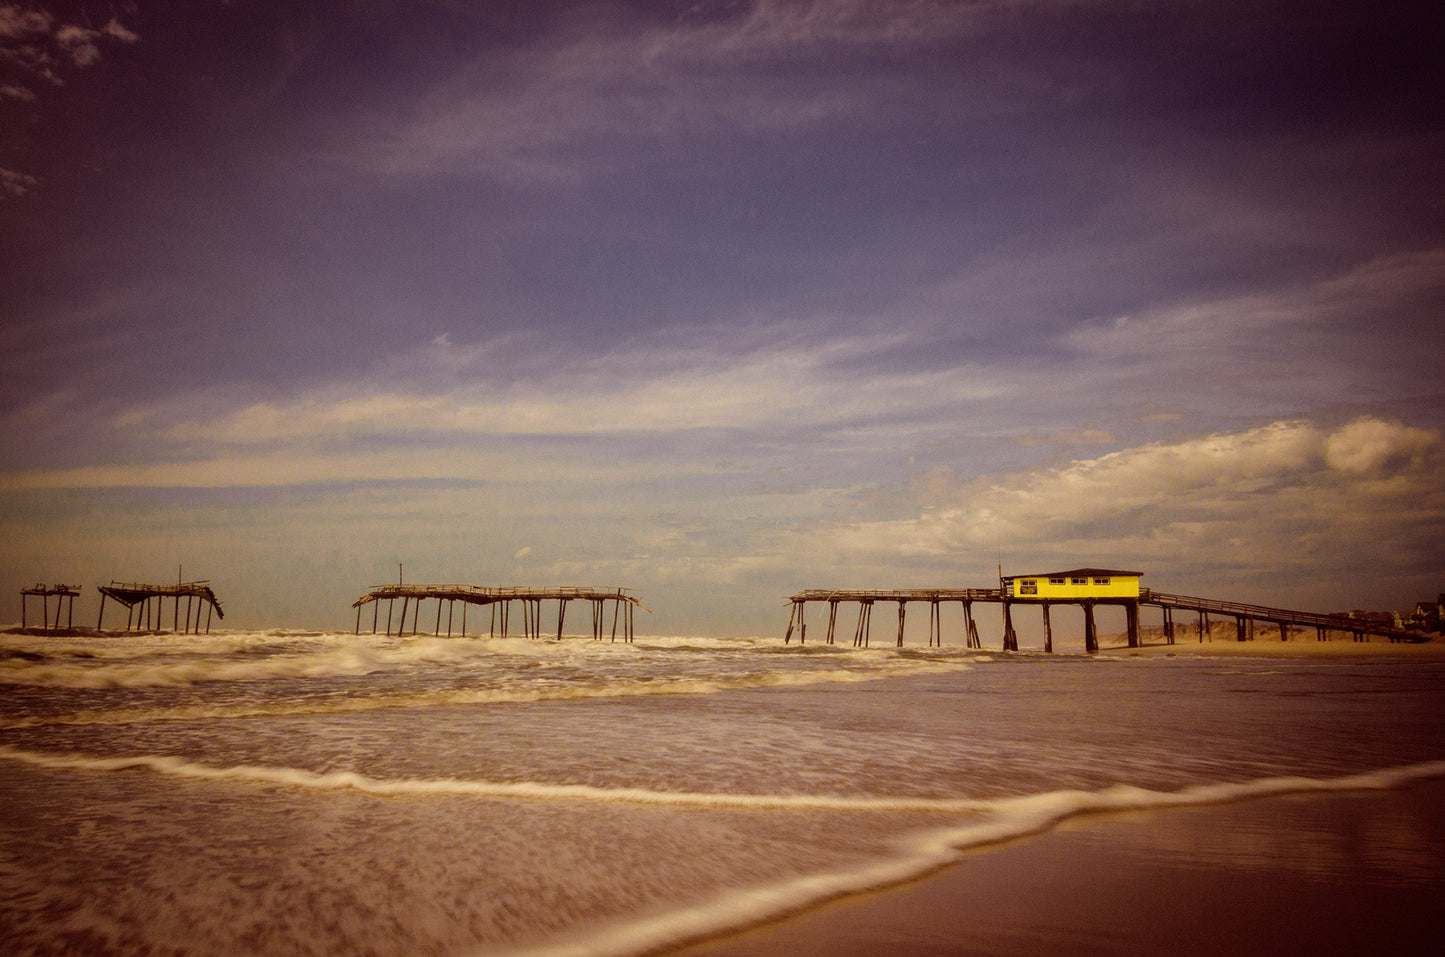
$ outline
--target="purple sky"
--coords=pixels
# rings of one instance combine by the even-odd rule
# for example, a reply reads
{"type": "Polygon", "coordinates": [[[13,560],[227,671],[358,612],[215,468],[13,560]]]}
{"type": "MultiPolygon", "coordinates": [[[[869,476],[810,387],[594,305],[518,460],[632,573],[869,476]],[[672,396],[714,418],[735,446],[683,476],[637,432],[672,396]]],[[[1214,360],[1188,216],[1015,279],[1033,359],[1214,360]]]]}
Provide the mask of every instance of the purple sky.
{"type": "Polygon", "coordinates": [[[782,596],[803,587],[988,586],[997,576],[1089,565],[1140,568],[1155,589],[1318,610],[1408,607],[1445,589],[1445,14],[1432,4],[1079,0],[472,3],[455,0],[0,3],[0,584],[84,583],[90,615],[96,582],[209,577],[237,626],[350,627],[350,601],[406,564],[409,581],[632,586],[654,612],[639,632],[772,635],[787,623],[782,596]]]}

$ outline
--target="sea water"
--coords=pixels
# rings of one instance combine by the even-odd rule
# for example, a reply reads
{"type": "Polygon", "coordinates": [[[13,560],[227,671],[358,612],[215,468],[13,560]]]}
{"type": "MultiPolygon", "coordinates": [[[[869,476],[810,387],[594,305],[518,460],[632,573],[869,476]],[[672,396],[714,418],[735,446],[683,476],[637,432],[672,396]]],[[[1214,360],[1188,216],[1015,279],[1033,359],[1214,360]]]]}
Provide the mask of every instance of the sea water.
{"type": "MultiPolygon", "coordinates": [[[[1445,774],[1445,662],[1433,660],[1216,658],[1101,656],[986,653],[955,647],[858,648],[755,639],[639,638],[634,642],[385,636],[269,631],[199,635],[0,636],[0,938],[9,954],[639,954],[685,943],[939,869],[969,848],[1044,831],[1080,812],[1196,805],[1292,791],[1394,788],[1445,774]]],[[[1440,874],[1433,851],[1413,862],[1406,847],[1404,862],[1440,874]]]]}

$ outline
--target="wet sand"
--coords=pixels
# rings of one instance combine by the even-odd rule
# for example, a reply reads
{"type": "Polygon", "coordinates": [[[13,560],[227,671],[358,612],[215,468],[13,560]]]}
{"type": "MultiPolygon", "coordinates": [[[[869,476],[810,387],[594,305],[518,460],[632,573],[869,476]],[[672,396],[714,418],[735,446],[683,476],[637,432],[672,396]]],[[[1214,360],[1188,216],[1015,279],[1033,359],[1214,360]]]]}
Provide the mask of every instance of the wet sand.
{"type": "Polygon", "coordinates": [[[790,919],[673,953],[681,957],[754,957],[758,955],[938,957],[951,954],[1020,957],[1042,954],[1173,955],[1435,955],[1445,949],[1445,779],[1397,790],[1258,799],[1233,804],[1075,819],[1040,837],[967,853],[959,864],[913,884],[833,903],[790,919]]]}

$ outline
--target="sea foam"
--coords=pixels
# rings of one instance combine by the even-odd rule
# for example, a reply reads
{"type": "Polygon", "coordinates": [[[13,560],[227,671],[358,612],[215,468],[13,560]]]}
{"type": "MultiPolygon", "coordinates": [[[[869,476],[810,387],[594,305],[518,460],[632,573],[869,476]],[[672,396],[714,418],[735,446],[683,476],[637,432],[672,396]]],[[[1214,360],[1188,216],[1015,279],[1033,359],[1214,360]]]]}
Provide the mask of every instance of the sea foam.
{"type": "MultiPolygon", "coordinates": [[[[1097,791],[1067,790],[969,803],[972,810],[992,812],[971,823],[925,831],[897,843],[895,856],[859,866],[818,873],[770,885],[721,894],[707,902],[639,920],[622,922],[523,951],[507,950],[512,957],[630,957],[677,948],[792,915],[845,896],[880,890],[923,877],[959,862],[966,851],[1037,835],[1079,815],[1211,805],[1291,794],[1393,789],[1426,779],[1445,777],[1445,761],[1436,761],[1333,778],[1275,777],[1243,782],[1193,786],[1170,793],[1117,785],[1097,791]]],[[[498,953],[489,948],[478,955],[498,953]]]]}

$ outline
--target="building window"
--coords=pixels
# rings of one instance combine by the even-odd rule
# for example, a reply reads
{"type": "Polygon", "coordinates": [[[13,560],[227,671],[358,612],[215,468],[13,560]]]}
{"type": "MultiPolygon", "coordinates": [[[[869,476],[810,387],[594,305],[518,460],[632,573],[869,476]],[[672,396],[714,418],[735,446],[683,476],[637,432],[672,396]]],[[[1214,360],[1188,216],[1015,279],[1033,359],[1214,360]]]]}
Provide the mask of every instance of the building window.
{"type": "Polygon", "coordinates": [[[1065,584],[1065,578],[1061,577],[1051,578],[1049,580],[1050,585],[1058,585],[1060,586],[1065,584]]]}
{"type": "Polygon", "coordinates": [[[1110,578],[1106,577],[1100,578],[1094,578],[1094,584],[1097,585],[1106,586],[1110,584],[1110,578]]]}
{"type": "Polygon", "coordinates": [[[1088,578],[1077,578],[1071,578],[1071,585],[1088,585],[1088,578]]]}
{"type": "Polygon", "coordinates": [[[1037,595],[1037,580],[1031,579],[1021,580],[1019,593],[1022,595],[1037,595]]]}

